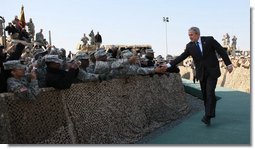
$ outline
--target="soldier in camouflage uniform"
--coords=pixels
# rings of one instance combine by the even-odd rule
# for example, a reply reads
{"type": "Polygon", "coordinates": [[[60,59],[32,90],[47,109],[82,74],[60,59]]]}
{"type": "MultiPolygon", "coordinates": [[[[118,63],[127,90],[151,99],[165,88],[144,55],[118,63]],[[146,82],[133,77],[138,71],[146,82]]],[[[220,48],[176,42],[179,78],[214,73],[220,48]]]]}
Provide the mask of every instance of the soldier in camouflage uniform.
{"type": "Polygon", "coordinates": [[[7,80],[7,89],[9,92],[13,92],[15,95],[21,99],[31,100],[35,100],[37,95],[39,94],[39,89],[38,82],[36,78],[36,75],[34,71],[31,72],[30,76],[25,76],[25,68],[26,66],[21,64],[19,60],[10,60],[12,61],[8,61],[3,64],[5,69],[9,71],[11,78],[10,76],[7,80]]]}
{"type": "Polygon", "coordinates": [[[30,35],[32,39],[34,39],[35,31],[35,27],[31,17],[29,21],[29,22],[26,23],[26,24],[28,27],[28,32],[30,35]]]}
{"type": "MultiPolygon", "coordinates": [[[[121,72],[120,74],[129,75],[127,76],[134,75],[146,75],[158,73],[165,73],[164,70],[158,67],[140,67],[139,62],[137,62],[133,64],[126,64],[124,68],[123,69],[119,69],[120,73],[121,72]]],[[[133,53],[129,50],[125,50],[121,52],[121,55],[123,59],[129,59],[133,57],[133,53]]]]}
{"type": "Polygon", "coordinates": [[[85,32],[84,35],[81,39],[81,41],[83,42],[83,46],[84,48],[87,44],[89,40],[90,39],[86,36],[85,32]]]}
{"type": "Polygon", "coordinates": [[[174,59],[172,55],[167,55],[166,58],[166,63],[170,63],[173,59],[174,61],[174,59]]]}
{"type": "MultiPolygon", "coordinates": [[[[129,63],[129,59],[133,59],[135,60],[134,63],[138,62],[137,61],[137,58],[132,55],[134,54],[130,51],[128,50],[123,50],[121,53],[121,55],[122,59],[118,59],[123,61],[120,64],[118,61],[114,61],[112,64],[111,75],[113,75],[115,77],[124,77],[128,75],[132,75],[127,73],[130,71],[129,70],[129,66],[132,64],[129,63]]],[[[133,71],[132,74],[135,74],[133,71]]]]}
{"type": "Polygon", "coordinates": [[[92,73],[94,73],[95,66],[96,60],[94,54],[96,53],[93,51],[94,52],[90,52],[89,55],[90,57],[89,62],[89,66],[86,68],[87,72],[92,73]]]}
{"type": "Polygon", "coordinates": [[[97,50],[94,55],[95,55],[96,61],[95,72],[96,74],[100,74],[101,78],[108,80],[109,79],[119,74],[115,74],[116,70],[118,73],[118,69],[119,69],[123,68],[126,64],[133,63],[135,63],[137,59],[135,58],[137,57],[133,57],[129,59],[118,59],[114,61],[108,61],[107,58],[107,54],[105,50],[106,49],[101,48],[97,50]]]}
{"type": "Polygon", "coordinates": [[[38,84],[40,88],[45,87],[46,87],[46,73],[47,73],[45,61],[44,57],[40,57],[34,62],[35,66],[33,67],[36,67],[35,70],[37,76],[38,84]]]}
{"type": "Polygon", "coordinates": [[[107,61],[107,56],[105,50],[106,49],[98,49],[94,54],[94,56],[96,60],[95,68],[94,69],[94,73],[97,74],[101,75],[101,78],[103,78],[103,80],[108,80],[113,76],[110,76],[111,66],[110,62],[107,61]]]}
{"type": "Polygon", "coordinates": [[[161,66],[165,64],[166,64],[164,58],[163,59],[162,55],[158,55],[156,58],[156,66],[161,66]]]}
{"type": "Polygon", "coordinates": [[[89,58],[90,58],[88,54],[84,52],[80,52],[78,53],[77,53],[74,59],[76,61],[80,61],[81,63],[81,65],[79,67],[79,72],[77,78],[82,81],[84,82],[89,81],[94,81],[98,80],[99,76],[99,75],[93,73],[89,73],[87,69],[89,65],[89,58]]]}
{"type": "Polygon", "coordinates": [[[141,62],[141,67],[154,67],[155,65],[154,57],[154,53],[153,49],[146,49],[146,53],[145,56],[140,57],[143,59],[146,59],[142,61],[141,62]]]}

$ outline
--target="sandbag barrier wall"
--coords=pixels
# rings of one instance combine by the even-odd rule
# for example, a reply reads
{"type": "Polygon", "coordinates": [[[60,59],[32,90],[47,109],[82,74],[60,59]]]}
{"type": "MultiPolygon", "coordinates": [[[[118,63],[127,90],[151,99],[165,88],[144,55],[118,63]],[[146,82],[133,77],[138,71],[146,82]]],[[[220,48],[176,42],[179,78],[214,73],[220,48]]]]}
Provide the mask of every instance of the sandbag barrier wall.
{"type": "Polygon", "coordinates": [[[139,140],[146,134],[163,125],[179,118],[186,114],[190,111],[190,107],[186,103],[184,90],[179,74],[170,74],[170,76],[162,76],[154,75],[153,77],[145,76],[140,76],[109,80],[111,81],[81,83],[72,85],[70,89],[60,91],[50,88],[43,88],[36,101],[24,101],[15,98],[12,93],[8,93],[0,94],[0,109],[1,115],[0,130],[1,134],[0,139],[1,143],[10,144],[32,144],[36,143],[59,144],[108,144],[133,143],[139,140]]]}
{"type": "MultiPolygon", "coordinates": [[[[250,93],[250,69],[240,67],[233,69],[232,73],[228,73],[228,72],[225,68],[221,68],[221,75],[218,79],[217,86],[219,86],[233,89],[241,91],[250,93]]],[[[193,75],[191,67],[189,67],[179,66],[180,70],[181,77],[186,79],[193,80],[193,75]]]]}

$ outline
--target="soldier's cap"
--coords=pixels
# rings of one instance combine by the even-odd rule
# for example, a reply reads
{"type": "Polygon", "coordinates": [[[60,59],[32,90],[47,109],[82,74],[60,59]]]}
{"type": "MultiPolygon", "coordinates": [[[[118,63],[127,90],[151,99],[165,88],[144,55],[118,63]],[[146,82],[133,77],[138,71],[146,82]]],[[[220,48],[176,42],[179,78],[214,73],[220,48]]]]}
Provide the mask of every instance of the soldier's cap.
{"type": "Polygon", "coordinates": [[[20,69],[25,69],[26,67],[26,65],[21,64],[20,60],[11,60],[9,61],[8,61],[4,63],[3,64],[5,70],[20,69]]]}
{"type": "Polygon", "coordinates": [[[61,48],[60,51],[67,51],[63,48],[61,48]]]}
{"type": "Polygon", "coordinates": [[[80,53],[76,53],[75,57],[73,58],[77,60],[89,59],[90,57],[87,53],[83,52],[78,52],[80,53]]]}
{"type": "Polygon", "coordinates": [[[52,55],[60,55],[61,53],[61,52],[58,48],[55,48],[51,49],[51,50],[49,54],[52,55]]]}
{"type": "Polygon", "coordinates": [[[40,53],[43,53],[44,51],[45,50],[41,48],[39,49],[35,49],[34,53],[33,54],[34,56],[40,53]]]}
{"type": "Polygon", "coordinates": [[[39,42],[34,42],[34,46],[40,46],[43,45],[39,42]]]}
{"type": "Polygon", "coordinates": [[[160,55],[156,57],[157,62],[161,63],[164,62],[164,58],[160,55]]]}
{"type": "Polygon", "coordinates": [[[63,60],[59,59],[58,55],[47,55],[43,58],[45,58],[45,62],[52,62],[62,64],[63,60]]]}
{"type": "Polygon", "coordinates": [[[97,50],[94,55],[97,59],[98,58],[106,55],[107,54],[105,49],[104,48],[101,48],[97,49],[97,50]]]}
{"type": "Polygon", "coordinates": [[[155,58],[158,59],[162,59],[163,58],[162,55],[159,55],[155,58]]]}
{"type": "Polygon", "coordinates": [[[124,50],[120,52],[122,53],[121,54],[122,58],[129,58],[134,55],[133,54],[130,50],[124,50]]]}
{"type": "Polygon", "coordinates": [[[37,49],[34,54],[35,61],[36,60],[40,57],[42,57],[46,55],[47,55],[48,51],[46,51],[43,49],[37,49]]]}
{"type": "Polygon", "coordinates": [[[146,49],[146,53],[154,53],[153,49],[146,49]]]}
{"type": "Polygon", "coordinates": [[[166,58],[168,60],[173,60],[174,59],[172,55],[167,55],[166,58]]]}

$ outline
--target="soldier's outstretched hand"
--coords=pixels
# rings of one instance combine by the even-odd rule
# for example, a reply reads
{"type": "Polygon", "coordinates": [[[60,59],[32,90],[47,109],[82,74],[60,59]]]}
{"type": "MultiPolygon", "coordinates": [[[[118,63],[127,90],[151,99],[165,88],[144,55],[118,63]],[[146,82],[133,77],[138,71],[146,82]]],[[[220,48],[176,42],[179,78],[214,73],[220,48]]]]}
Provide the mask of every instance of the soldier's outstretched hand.
{"type": "Polygon", "coordinates": [[[133,56],[131,57],[130,57],[128,61],[129,61],[130,64],[134,64],[137,63],[137,59],[138,61],[137,56],[133,56]]]}
{"type": "Polygon", "coordinates": [[[155,73],[163,74],[166,73],[167,69],[168,68],[164,66],[160,66],[155,68],[155,73]]]}

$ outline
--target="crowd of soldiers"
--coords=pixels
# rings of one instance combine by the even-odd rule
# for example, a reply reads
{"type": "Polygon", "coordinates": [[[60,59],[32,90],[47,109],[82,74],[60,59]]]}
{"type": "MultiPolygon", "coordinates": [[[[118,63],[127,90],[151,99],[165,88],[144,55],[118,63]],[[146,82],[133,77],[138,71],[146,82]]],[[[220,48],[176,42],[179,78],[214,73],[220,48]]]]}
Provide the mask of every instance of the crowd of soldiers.
{"type": "MultiPolygon", "coordinates": [[[[137,49],[128,47],[114,48],[107,49],[101,46],[102,38],[98,31],[96,36],[94,36],[93,29],[89,35],[89,36],[95,38],[96,50],[88,51],[80,51],[73,55],[70,51],[67,56],[66,50],[62,48],[57,48],[49,44],[44,37],[42,28],[36,35],[35,32],[35,27],[31,18],[28,23],[23,24],[16,15],[15,18],[6,28],[2,28],[1,31],[6,31],[9,36],[6,44],[0,45],[0,93],[9,92],[13,92],[18,97],[22,99],[36,99],[36,97],[39,93],[39,88],[49,87],[53,87],[56,89],[69,89],[73,83],[78,83],[82,82],[95,81],[100,82],[109,80],[113,78],[127,77],[137,75],[142,75],[167,74],[173,72],[179,73],[179,69],[177,67],[173,67],[166,69],[165,64],[174,58],[172,56],[168,56],[166,60],[160,55],[155,58],[154,56],[154,52],[151,48],[137,49]],[[28,33],[26,30],[26,25],[28,29],[28,33]]],[[[86,46],[88,39],[84,33],[84,38],[81,39],[86,46]]]]}
{"type": "Polygon", "coordinates": [[[166,70],[162,66],[169,62],[174,57],[168,56],[166,60],[161,56],[154,57],[154,51],[151,49],[140,50],[127,48],[113,49],[98,48],[97,50],[88,52],[80,51],[75,54],[70,53],[67,55],[65,49],[47,45],[46,48],[35,41],[32,47],[24,41],[20,42],[12,42],[11,50],[0,45],[0,63],[1,69],[0,76],[1,74],[0,92],[12,92],[20,98],[23,99],[36,99],[36,97],[39,93],[39,88],[48,87],[53,87],[56,89],[68,89],[73,83],[93,81],[97,81],[99,82],[116,78],[138,75],[143,75],[166,74],[173,72],[179,73],[179,69],[176,67],[166,70]]]}
{"type": "MultiPolygon", "coordinates": [[[[0,36],[3,36],[3,30],[7,32],[9,36],[7,40],[9,41],[14,40],[21,40],[29,43],[33,43],[35,42],[39,45],[44,46],[46,49],[46,46],[48,43],[44,37],[43,32],[42,34],[43,30],[44,29],[40,29],[40,32],[39,32],[35,34],[35,27],[32,18],[29,19],[29,22],[28,22],[24,24],[26,25],[24,26],[22,26],[21,22],[18,18],[18,16],[15,16],[14,20],[8,23],[8,24],[4,29],[2,24],[5,22],[0,22],[0,36]],[[25,26],[26,26],[28,30],[29,31],[27,31],[25,26]],[[35,40],[34,38],[35,36],[35,40]]],[[[3,17],[1,20],[4,21],[5,21],[3,17]]]]}

